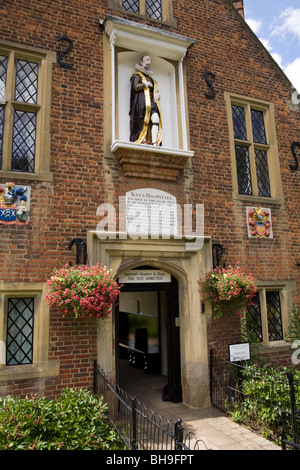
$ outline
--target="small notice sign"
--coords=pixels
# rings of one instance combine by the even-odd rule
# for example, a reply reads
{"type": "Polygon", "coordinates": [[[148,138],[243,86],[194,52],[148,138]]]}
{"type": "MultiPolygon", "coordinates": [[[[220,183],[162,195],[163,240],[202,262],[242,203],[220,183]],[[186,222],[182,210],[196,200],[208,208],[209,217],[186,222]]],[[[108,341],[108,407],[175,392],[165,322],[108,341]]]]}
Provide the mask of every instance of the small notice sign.
{"type": "Polygon", "coordinates": [[[124,273],[119,277],[119,281],[121,284],[134,283],[162,283],[171,282],[171,275],[165,271],[159,270],[132,270],[124,273]]]}
{"type": "Polygon", "coordinates": [[[241,344],[237,344],[229,345],[229,358],[230,362],[234,362],[250,360],[250,344],[248,343],[239,343],[241,344]]]}

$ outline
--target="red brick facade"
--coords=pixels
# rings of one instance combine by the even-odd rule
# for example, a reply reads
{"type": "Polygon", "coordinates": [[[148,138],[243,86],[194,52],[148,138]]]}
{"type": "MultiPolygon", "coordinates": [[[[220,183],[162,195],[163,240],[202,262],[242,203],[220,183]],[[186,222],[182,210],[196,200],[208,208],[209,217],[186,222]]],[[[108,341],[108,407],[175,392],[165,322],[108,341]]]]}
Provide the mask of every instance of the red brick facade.
{"type": "MultiPolygon", "coordinates": [[[[226,0],[200,2],[196,0],[181,1],[173,0],[173,13],[176,23],[170,24],[141,17],[110,8],[108,0],[78,0],[69,3],[61,0],[43,1],[21,1],[5,0],[0,7],[0,23],[1,39],[7,42],[59,52],[67,45],[59,37],[67,34],[73,41],[73,50],[63,58],[74,66],[63,69],[57,62],[53,65],[51,119],[51,155],[50,168],[53,173],[53,181],[18,180],[12,172],[10,179],[17,184],[31,185],[30,224],[24,227],[0,225],[1,280],[6,283],[29,282],[46,282],[53,269],[75,261],[75,252],[68,249],[69,242],[77,236],[86,240],[88,230],[95,230],[98,220],[96,213],[97,207],[104,202],[117,203],[119,196],[136,187],[150,187],[160,189],[175,195],[179,204],[205,204],[205,234],[226,248],[228,265],[239,261],[244,268],[251,271],[262,281],[295,281],[296,288],[293,292],[293,304],[299,303],[300,257],[298,246],[300,209],[298,204],[300,193],[299,172],[290,169],[293,159],[290,145],[299,139],[300,111],[290,109],[291,91],[290,84],[278,67],[244,22],[226,0]],[[112,15],[192,38],[198,42],[189,49],[184,61],[187,93],[190,149],[194,151],[190,167],[180,171],[175,181],[143,178],[143,173],[135,174],[132,167],[125,173],[117,159],[105,158],[104,138],[105,108],[103,51],[104,33],[98,22],[107,15],[112,15]],[[248,239],[245,212],[252,200],[232,200],[232,174],[228,122],[224,97],[225,92],[274,103],[276,130],[284,204],[263,202],[272,209],[274,239],[248,239]],[[202,76],[206,70],[216,75],[213,84],[216,94],[215,99],[207,99],[204,92],[211,92],[202,76]]],[[[0,384],[0,392],[22,394],[39,392],[51,397],[56,396],[64,386],[84,386],[91,389],[93,384],[93,363],[97,356],[96,324],[93,320],[70,325],[51,311],[49,329],[49,360],[60,361],[60,376],[20,380],[16,377],[0,384]]],[[[226,352],[228,343],[238,341],[238,320],[228,321],[224,317],[220,322],[208,321],[208,347],[215,346],[226,352]]],[[[0,175],[2,184],[8,179],[0,175]]],[[[243,2],[234,2],[239,9],[243,2]]]]}

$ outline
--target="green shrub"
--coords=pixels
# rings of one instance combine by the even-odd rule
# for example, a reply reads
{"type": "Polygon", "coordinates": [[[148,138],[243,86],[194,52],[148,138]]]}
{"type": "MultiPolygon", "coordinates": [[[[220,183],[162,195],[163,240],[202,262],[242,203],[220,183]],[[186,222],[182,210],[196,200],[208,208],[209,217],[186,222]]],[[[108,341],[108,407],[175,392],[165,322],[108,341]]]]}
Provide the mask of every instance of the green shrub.
{"type": "Polygon", "coordinates": [[[0,450],[56,450],[60,449],[67,450],[110,450],[122,447],[117,432],[108,424],[106,416],[106,406],[103,402],[102,397],[96,396],[85,390],[79,389],[64,389],[58,400],[48,400],[31,396],[24,399],[8,396],[0,400],[0,450]]]}
{"type": "MultiPolygon", "coordinates": [[[[267,366],[259,366],[255,364],[251,364],[241,370],[240,390],[239,399],[233,406],[231,411],[233,419],[238,422],[246,422],[259,429],[267,437],[281,436],[283,428],[287,436],[292,434],[290,413],[291,411],[291,402],[289,386],[286,375],[288,371],[288,368],[277,369],[267,366]]],[[[295,392],[295,397],[296,403],[300,403],[300,371],[294,370],[295,392]]]]}
{"type": "Polygon", "coordinates": [[[290,311],[290,323],[287,332],[285,336],[285,340],[292,343],[295,341],[300,341],[300,310],[297,306],[293,306],[290,311]]]}

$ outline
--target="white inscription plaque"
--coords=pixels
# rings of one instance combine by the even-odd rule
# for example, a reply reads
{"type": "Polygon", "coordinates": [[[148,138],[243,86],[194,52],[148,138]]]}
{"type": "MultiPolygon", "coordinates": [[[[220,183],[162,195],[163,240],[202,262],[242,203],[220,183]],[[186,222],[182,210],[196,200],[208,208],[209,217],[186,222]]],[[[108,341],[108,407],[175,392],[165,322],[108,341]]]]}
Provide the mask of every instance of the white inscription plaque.
{"type": "Polygon", "coordinates": [[[153,188],[142,188],[129,191],[126,194],[126,227],[127,233],[131,236],[142,236],[154,238],[161,236],[169,238],[171,236],[177,235],[177,206],[176,197],[169,193],[153,188]]]}

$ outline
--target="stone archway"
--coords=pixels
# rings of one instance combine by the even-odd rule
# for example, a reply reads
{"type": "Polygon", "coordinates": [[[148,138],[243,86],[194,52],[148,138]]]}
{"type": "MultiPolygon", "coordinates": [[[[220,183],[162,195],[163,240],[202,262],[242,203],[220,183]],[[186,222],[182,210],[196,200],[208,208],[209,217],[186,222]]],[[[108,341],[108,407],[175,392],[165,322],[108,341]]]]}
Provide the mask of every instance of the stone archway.
{"type": "MultiPolygon", "coordinates": [[[[178,297],[180,338],[182,395],[183,403],[190,407],[201,408],[209,405],[209,375],[206,326],[206,316],[212,312],[202,313],[200,296],[197,282],[201,273],[206,271],[211,265],[211,240],[207,237],[201,249],[188,250],[184,240],[168,239],[145,239],[133,240],[129,238],[123,238],[116,234],[111,238],[100,240],[95,232],[88,232],[88,248],[90,264],[103,263],[113,271],[115,278],[118,278],[121,273],[142,265],[148,265],[162,269],[166,271],[176,278],[178,285],[178,297]]],[[[103,370],[112,380],[116,382],[116,353],[115,316],[114,311],[110,318],[98,324],[98,362],[103,370]]]]}

